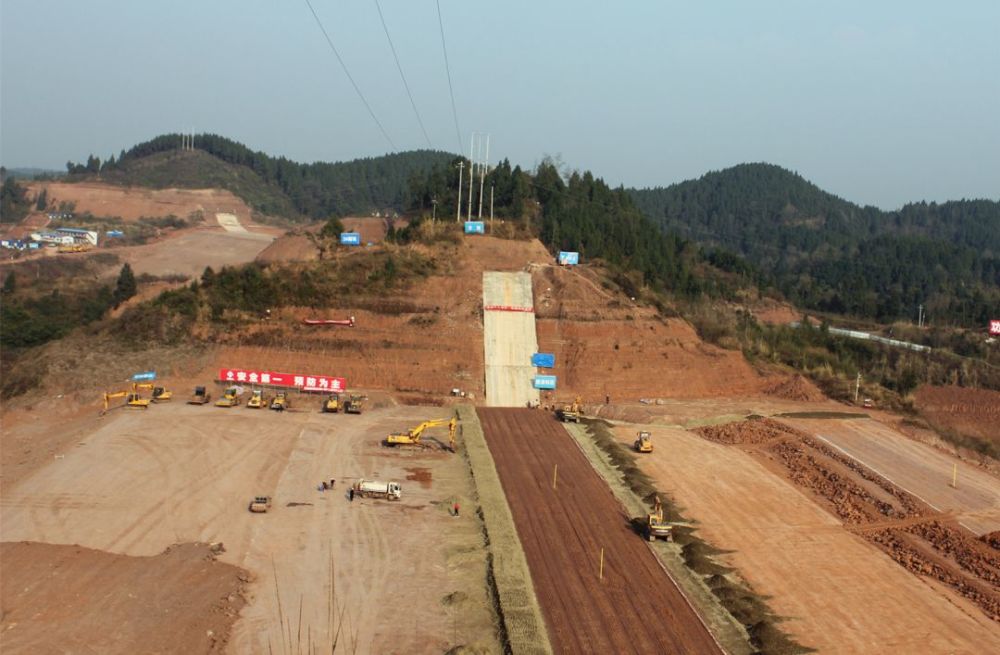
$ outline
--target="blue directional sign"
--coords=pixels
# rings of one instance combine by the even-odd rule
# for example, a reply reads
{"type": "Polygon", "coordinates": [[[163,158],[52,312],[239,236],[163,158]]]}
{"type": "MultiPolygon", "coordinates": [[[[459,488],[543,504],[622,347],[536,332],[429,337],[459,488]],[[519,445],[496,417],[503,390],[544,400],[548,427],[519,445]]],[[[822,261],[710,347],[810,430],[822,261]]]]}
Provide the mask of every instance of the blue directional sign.
{"type": "Polygon", "coordinates": [[[464,224],[464,234],[485,234],[485,223],[482,221],[466,221],[464,224]]]}
{"type": "Polygon", "coordinates": [[[535,389],[556,390],[556,376],[552,375],[538,375],[534,377],[533,386],[535,389]]]}
{"type": "Polygon", "coordinates": [[[157,376],[155,371],[147,371],[133,374],[131,378],[134,382],[155,380],[157,376]]]}
{"type": "Polygon", "coordinates": [[[340,236],[340,245],[361,245],[361,238],[359,232],[343,232],[340,236]]]}
{"type": "Polygon", "coordinates": [[[558,254],[558,264],[561,265],[571,266],[579,264],[579,253],[572,251],[560,251],[558,254]]]}
{"type": "Polygon", "coordinates": [[[536,353],[532,355],[531,362],[533,366],[543,368],[553,368],[555,364],[555,358],[554,354],[548,353],[536,353]]]}

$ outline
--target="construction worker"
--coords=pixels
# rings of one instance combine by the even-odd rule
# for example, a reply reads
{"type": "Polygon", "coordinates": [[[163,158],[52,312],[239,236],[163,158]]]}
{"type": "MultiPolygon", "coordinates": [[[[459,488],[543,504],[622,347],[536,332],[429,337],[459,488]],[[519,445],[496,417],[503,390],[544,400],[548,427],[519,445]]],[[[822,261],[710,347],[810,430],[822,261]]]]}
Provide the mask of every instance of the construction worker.
{"type": "Polygon", "coordinates": [[[459,512],[460,506],[459,508],[459,503],[456,501],[453,505],[453,516],[459,516],[459,512]]]}
{"type": "Polygon", "coordinates": [[[353,486],[349,491],[349,501],[353,503],[355,492],[353,486]]]}

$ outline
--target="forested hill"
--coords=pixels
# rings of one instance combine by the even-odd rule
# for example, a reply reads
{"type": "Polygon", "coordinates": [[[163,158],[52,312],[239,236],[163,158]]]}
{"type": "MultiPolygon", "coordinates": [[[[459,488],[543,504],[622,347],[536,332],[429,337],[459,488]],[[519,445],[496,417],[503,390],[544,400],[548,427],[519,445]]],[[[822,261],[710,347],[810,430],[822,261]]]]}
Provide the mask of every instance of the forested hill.
{"type": "Polygon", "coordinates": [[[211,134],[195,135],[193,152],[179,150],[181,136],[169,133],[137,145],[105,161],[91,155],[85,164],[67,163],[69,180],[99,178],[108,182],[158,187],[177,186],[185,187],[215,185],[230,189],[260,211],[273,214],[297,213],[308,217],[319,218],[388,209],[402,210],[410,178],[451,160],[453,156],[440,151],[420,150],[334,163],[320,162],[301,164],[282,157],[274,157],[227,138],[211,134]]]}
{"type": "Polygon", "coordinates": [[[965,200],[942,203],[913,203],[893,212],[860,206],[826,192],[796,174],[771,164],[744,164],[664,188],[630,190],[632,198],[644,213],[667,230],[701,243],[720,246],[743,255],[794,302],[805,307],[886,320],[911,316],[919,303],[930,309],[932,318],[949,323],[978,324],[1000,303],[1000,202],[988,200],[965,200]]]}

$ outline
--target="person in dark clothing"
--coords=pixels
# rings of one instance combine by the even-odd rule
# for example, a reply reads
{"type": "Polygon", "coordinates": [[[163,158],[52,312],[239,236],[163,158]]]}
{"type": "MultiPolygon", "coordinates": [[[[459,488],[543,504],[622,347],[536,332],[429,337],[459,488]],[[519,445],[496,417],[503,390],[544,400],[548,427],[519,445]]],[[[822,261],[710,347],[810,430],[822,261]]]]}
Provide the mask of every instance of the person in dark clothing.
{"type": "Polygon", "coordinates": [[[349,499],[352,503],[353,502],[355,493],[353,488],[352,487],[349,491],[349,499]]]}

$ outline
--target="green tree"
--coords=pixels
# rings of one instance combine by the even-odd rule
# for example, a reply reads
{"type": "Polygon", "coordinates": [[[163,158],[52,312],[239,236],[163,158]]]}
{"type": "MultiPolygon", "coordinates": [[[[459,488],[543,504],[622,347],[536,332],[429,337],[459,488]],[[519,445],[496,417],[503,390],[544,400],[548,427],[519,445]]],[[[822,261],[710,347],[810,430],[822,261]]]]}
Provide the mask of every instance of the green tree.
{"type": "Polygon", "coordinates": [[[48,203],[47,198],[47,189],[42,189],[38,195],[36,199],[35,208],[39,211],[44,211],[46,208],[48,203]]]}
{"type": "Polygon", "coordinates": [[[345,231],[344,225],[340,219],[336,217],[331,217],[325,224],[321,230],[320,235],[326,238],[338,239],[341,234],[345,231]]]}
{"type": "Polygon", "coordinates": [[[137,284],[135,276],[129,264],[125,262],[120,272],[113,295],[114,302],[114,306],[117,307],[126,300],[134,296],[137,291],[137,284]]]}

